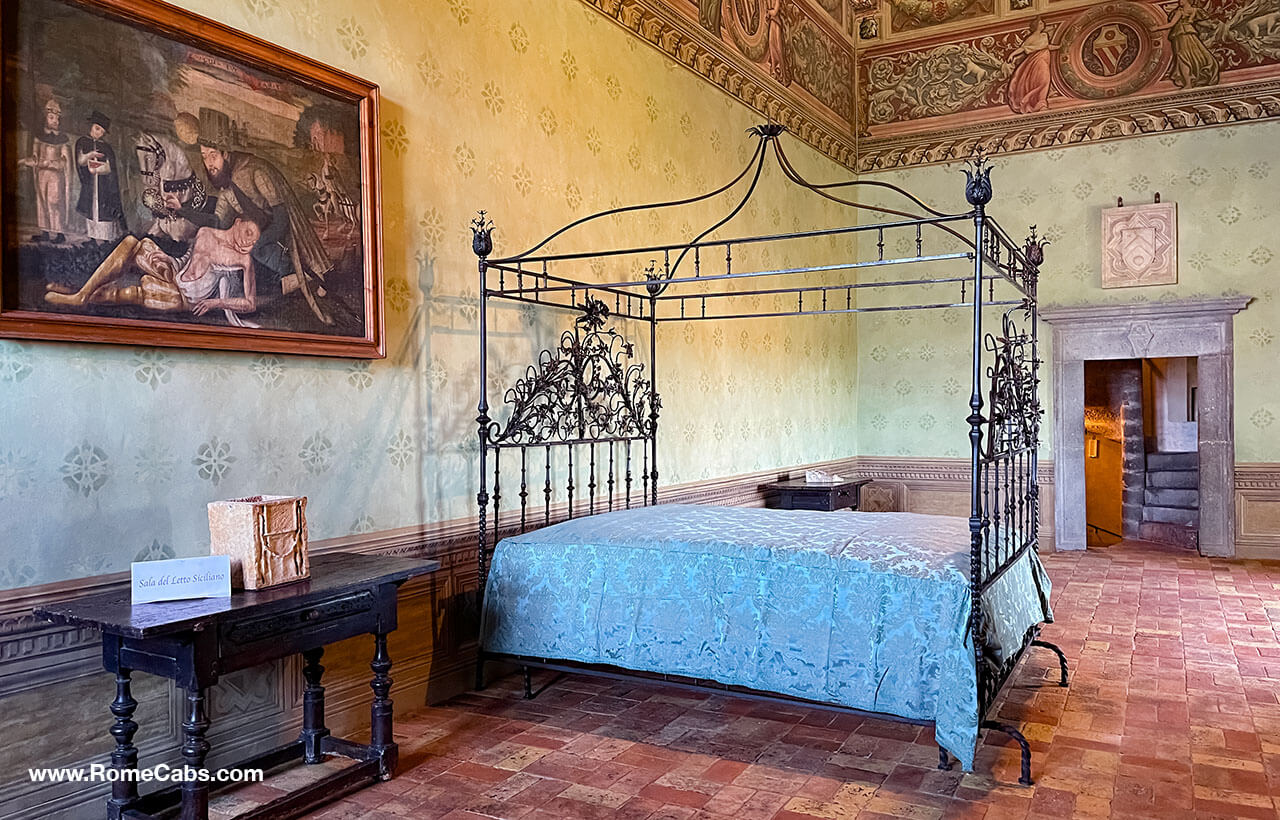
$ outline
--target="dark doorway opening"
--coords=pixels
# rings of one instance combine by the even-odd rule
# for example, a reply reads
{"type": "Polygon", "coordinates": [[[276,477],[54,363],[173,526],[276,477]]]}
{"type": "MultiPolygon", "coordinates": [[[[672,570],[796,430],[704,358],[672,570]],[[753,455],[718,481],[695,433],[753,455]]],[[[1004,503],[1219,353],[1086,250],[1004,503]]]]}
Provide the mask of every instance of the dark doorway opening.
{"type": "Polygon", "coordinates": [[[1084,362],[1085,390],[1085,461],[1087,545],[1108,546],[1127,538],[1196,547],[1199,523],[1196,400],[1197,377],[1195,357],[1152,359],[1093,360],[1084,362]]]}

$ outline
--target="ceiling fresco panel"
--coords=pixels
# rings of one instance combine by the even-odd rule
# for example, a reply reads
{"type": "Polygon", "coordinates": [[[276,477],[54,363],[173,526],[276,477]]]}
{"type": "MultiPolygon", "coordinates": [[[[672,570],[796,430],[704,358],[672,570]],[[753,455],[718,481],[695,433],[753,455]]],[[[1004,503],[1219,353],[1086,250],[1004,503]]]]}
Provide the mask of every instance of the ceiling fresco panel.
{"type": "MultiPolygon", "coordinates": [[[[991,151],[1014,151],[1277,116],[1271,102],[1280,90],[1280,0],[1177,0],[1074,4],[1041,0],[1032,13],[1017,13],[1013,6],[997,10],[982,23],[941,33],[860,44],[858,61],[859,169],[867,170],[944,160],[974,144],[991,151]]],[[[900,0],[883,0],[880,14],[892,11],[900,0]]]]}

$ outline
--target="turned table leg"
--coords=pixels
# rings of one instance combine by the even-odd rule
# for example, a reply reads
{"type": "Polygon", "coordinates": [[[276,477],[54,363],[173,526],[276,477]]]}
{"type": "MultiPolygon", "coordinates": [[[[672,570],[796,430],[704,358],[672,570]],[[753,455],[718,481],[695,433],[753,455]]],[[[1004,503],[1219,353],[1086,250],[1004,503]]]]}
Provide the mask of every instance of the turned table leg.
{"type": "Polygon", "coordinates": [[[207,689],[201,688],[187,691],[187,715],[182,725],[184,740],[181,750],[185,765],[192,770],[192,777],[183,781],[181,789],[181,820],[208,820],[209,782],[200,780],[197,773],[204,768],[204,762],[211,746],[205,737],[210,724],[205,709],[207,689]]]}
{"type": "Polygon", "coordinates": [[[300,736],[304,744],[304,761],[309,764],[315,764],[323,761],[322,739],[331,732],[326,728],[324,714],[325,710],[324,687],[320,684],[324,668],[320,663],[324,651],[322,647],[303,651],[304,664],[303,673],[305,683],[303,705],[303,728],[300,736]]]}
{"type": "Polygon", "coordinates": [[[397,747],[393,740],[393,706],[389,693],[392,682],[389,672],[392,664],[387,649],[387,633],[375,633],[375,654],[370,666],[374,674],[371,684],[374,694],[371,710],[371,746],[381,757],[381,777],[388,780],[392,775],[397,762],[397,747]]]}
{"type": "Polygon", "coordinates": [[[124,774],[124,770],[137,770],[138,752],[132,741],[139,727],[132,719],[138,704],[131,694],[130,687],[131,670],[121,667],[116,673],[116,697],[109,708],[115,719],[110,731],[117,744],[111,755],[111,766],[118,774],[112,784],[111,795],[107,803],[109,820],[118,820],[138,797],[137,780],[124,774]]]}

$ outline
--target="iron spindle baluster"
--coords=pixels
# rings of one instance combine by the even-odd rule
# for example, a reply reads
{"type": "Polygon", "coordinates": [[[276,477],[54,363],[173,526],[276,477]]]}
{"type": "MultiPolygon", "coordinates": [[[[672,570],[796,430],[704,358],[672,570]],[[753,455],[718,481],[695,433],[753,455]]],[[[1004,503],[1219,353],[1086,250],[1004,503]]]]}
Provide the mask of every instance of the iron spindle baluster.
{"type": "Polygon", "coordinates": [[[541,286],[536,290],[536,300],[540,301],[543,288],[549,287],[549,277],[548,264],[545,260],[542,264],[542,273],[543,281],[541,286]]]}
{"type": "Polygon", "coordinates": [[[595,511],[594,507],[596,483],[596,444],[593,440],[589,447],[589,481],[588,485],[589,493],[589,515],[593,515],[595,511]]]}
{"type": "Polygon", "coordinates": [[[649,480],[648,463],[648,452],[649,448],[647,444],[642,445],[642,495],[643,501],[642,506],[647,506],[649,490],[648,484],[649,480]]]}
{"type": "Polygon", "coordinates": [[[846,288],[846,309],[851,309],[851,298],[852,288],[846,288]]]}
{"type": "Polygon", "coordinates": [[[702,296],[701,303],[701,314],[702,318],[706,318],[706,298],[702,296]]]}
{"type": "Polygon", "coordinates": [[[916,236],[915,240],[916,248],[916,256],[918,257],[922,256],[922,226],[919,224],[916,225],[916,236]]]}
{"type": "Polygon", "coordinates": [[[615,314],[621,313],[621,307],[620,309],[621,299],[621,293],[615,293],[615,314]]]}
{"type": "Polygon", "coordinates": [[[520,513],[520,526],[522,534],[526,529],[527,513],[527,500],[529,494],[527,490],[527,447],[522,446],[520,449],[521,461],[521,478],[520,491],[519,495],[521,508],[520,513]]]}
{"type": "Polygon", "coordinates": [[[545,449],[545,474],[544,497],[545,501],[544,512],[544,524],[550,524],[550,510],[552,494],[551,474],[552,448],[548,443],[545,449]]]}
{"type": "Polygon", "coordinates": [[[1024,452],[1020,451],[1018,457],[1018,469],[1017,473],[1018,493],[1018,514],[1020,534],[1020,543],[1025,542],[1025,534],[1027,530],[1025,511],[1025,484],[1024,482],[1026,461],[1024,452]]]}
{"type": "Polygon", "coordinates": [[[694,248],[694,266],[695,270],[694,277],[700,277],[700,246],[694,248]]]}
{"type": "Polygon", "coordinates": [[[1011,535],[1008,531],[1008,494],[1009,472],[1009,458],[1005,456],[1001,458],[997,486],[997,503],[996,512],[1000,519],[1002,528],[1006,532],[1004,541],[997,539],[996,545],[999,558],[997,568],[1001,568],[1007,560],[1008,542],[1011,535]],[[1003,488],[1003,500],[999,492],[1003,488]]]}
{"type": "Polygon", "coordinates": [[[726,244],[726,275],[732,275],[732,261],[731,244],[726,244]]]}
{"type": "Polygon", "coordinates": [[[631,458],[631,440],[627,439],[625,446],[625,474],[624,478],[625,488],[625,508],[631,509],[631,495],[632,481],[631,458]]]}
{"type": "Polygon", "coordinates": [[[573,444],[568,444],[568,477],[567,481],[568,503],[568,518],[573,519],[574,501],[574,491],[575,487],[574,483],[573,444]]]}
{"type": "Polygon", "coordinates": [[[826,312],[827,306],[827,291],[825,288],[821,290],[822,300],[822,310],[826,312]]]}
{"type": "Polygon", "coordinates": [[[499,278],[499,291],[505,291],[505,269],[501,268],[499,270],[500,275],[499,278]]]}
{"type": "Polygon", "coordinates": [[[877,234],[878,240],[877,244],[878,252],[878,261],[884,261],[884,230],[882,227],[877,229],[877,234]]]}
{"type": "Polygon", "coordinates": [[[493,511],[493,542],[495,546],[498,540],[499,530],[500,492],[499,482],[500,466],[500,459],[501,449],[494,448],[494,474],[492,499],[493,511]]]}
{"type": "Polygon", "coordinates": [[[614,510],[615,480],[614,441],[609,441],[609,468],[607,485],[608,495],[608,508],[610,512],[614,510]]]}
{"type": "Polygon", "coordinates": [[[523,263],[517,263],[517,286],[518,290],[523,291],[524,287],[523,280],[523,263]]]}
{"type": "MultiPolygon", "coordinates": [[[[983,552],[985,559],[985,565],[981,574],[982,581],[986,580],[994,570],[991,563],[993,557],[992,544],[986,522],[990,519],[993,508],[991,504],[991,493],[992,473],[996,467],[996,463],[989,462],[984,465],[983,471],[984,485],[983,497],[984,545],[983,552]]],[[[998,515],[996,521],[996,544],[998,544],[998,515]]],[[[996,477],[996,497],[998,501],[998,471],[996,477]]]]}

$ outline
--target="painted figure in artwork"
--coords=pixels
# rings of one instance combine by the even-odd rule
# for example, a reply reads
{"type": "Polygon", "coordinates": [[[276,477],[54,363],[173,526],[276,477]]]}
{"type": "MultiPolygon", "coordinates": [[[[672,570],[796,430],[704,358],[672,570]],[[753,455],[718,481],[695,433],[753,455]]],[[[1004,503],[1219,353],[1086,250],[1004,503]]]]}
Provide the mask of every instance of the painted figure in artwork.
{"type": "Polygon", "coordinates": [[[356,218],[357,210],[353,200],[343,184],[339,175],[326,152],[321,170],[317,173],[310,173],[304,178],[303,183],[307,190],[314,194],[317,200],[312,209],[315,214],[323,223],[323,238],[329,238],[331,231],[331,223],[335,218],[345,230],[348,239],[352,236],[357,224],[356,218]]]}
{"type": "Polygon", "coordinates": [[[240,216],[261,225],[261,235],[252,252],[263,288],[286,294],[300,289],[315,316],[327,324],[334,322],[318,299],[324,295],[323,280],[334,266],[310,222],[309,216],[282,172],[269,161],[249,153],[229,150],[217,142],[201,135],[199,142],[202,161],[210,184],[218,192],[213,208],[196,209],[182,204],[177,195],[165,194],[165,203],[174,213],[201,226],[227,226],[240,216]]]}
{"type": "Polygon", "coordinates": [[[89,135],[78,138],[74,147],[74,157],[81,188],[75,210],[85,219],[87,235],[93,244],[104,244],[116,241],[124,232],[124,217],[120,186],[119,168],[113,148],[106,140],[111,121],[107,116],[96,110],[89,115],[89,135]]]}
{"type": "Polygon", "coordinates": [[[238,216],[245,216],[265,226],[253,252],[255,260],[271,279],[280,281],[282,293],[301,289],[318,318],[329,324],[332,320],[314,298],[324,292],[319,285],[333,266],[300,201],[282,173],[268,161],[249,153],[230,151],[202,141],[201,155],[211,184],[220,190],[214,213],[219,224],[226,224],[238,216]]]}
{"type": "Polygon", "coordinates": [[[1170,80],[1181,89],[1209,86],[1219,83],[1219,62],[1205,46],[1196,25],[1207,20],[1204,12],[1192,5],[1190,0],[1180,0],[1170,15],[1168,25],[1159,28],[1168,30],[1168,37],[1173,53],[1173,63],[1170,73],[1170,80]]]}
{"type": "Polygon", "coordinates": [[[719,36],[721,32],[722,16],[722,0],[698,0],[698,11],[700,24],[714,35],[719,36]]]}
{"type": "MultiPolygon", "coordinates": [[[[157,241],[168,253],[183,254],[195,236],[199,226],[179,213],[183,209],[196,212],[204,212],[209,201],[203,184],[195,175],[185,148],[177,141],[162,133],[141,132],[135,146],[143,179],[142,203],[155,218],[143,232],[157,241]]],[[[193,114],[182,112],[173,120],[174,132],[182,143],[194,146],[198,140],[199,122],[193,114]]]]}
{"type": "Polygon", "coordinates": [[[784,85],[790,85],[790,75],[785,56],[785,31],[782,16],[782,0],[766,0],[765,13],[765,19],[767,30],[767,61],[769,69],[774,78],[784,85]]]}
{"type": "Polygon", "coordinates": [[[37,224],[42,232],[31,238],[36,241],[64,242],[70,193],[71,154],[68,137],[61,129],[61,106],[55,99],[49,99],[43,108],[43,122],[33,138],[31,155],[18,161],[19,166],[33,168],[35,188],[37,224]]]}
{"type": "Polygon", "coordinates": [[[1007,90],[1009,106],[1015,113],[1026,114],[1047,110],[1050,85],[1052,52],[1059,47],[1052,45],[1043,20],[1037,17],[1032,23],[1028,34],[1019,47],[1009,54],[1006,62],[1013,64],[1018,58],[1022,57],[1009,79],[1007,90]]]}
{"type": "Polygon", "coordinates": [[[88,304],[130,304],[158,311],[188,311],[197,316],[221,309],[228,323],[238,327],[259,327],[239,315],[257,311],[257,284],[252,252],[261,235],[258,225],[250,219],[237,218],[228,229],[199,228],[191,252],[178,258],[169,255],[151,239],[126,236],[99,266],[82,287],[74,292],[53,284],[49,285],[44,299],[52,304],[79,307],[88,304]],[[121,286],[120,281],[134,272],[139,275],[138,285],[121,286]]]}

